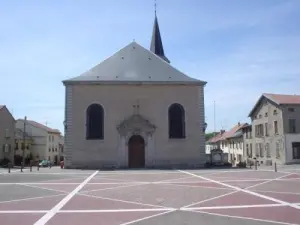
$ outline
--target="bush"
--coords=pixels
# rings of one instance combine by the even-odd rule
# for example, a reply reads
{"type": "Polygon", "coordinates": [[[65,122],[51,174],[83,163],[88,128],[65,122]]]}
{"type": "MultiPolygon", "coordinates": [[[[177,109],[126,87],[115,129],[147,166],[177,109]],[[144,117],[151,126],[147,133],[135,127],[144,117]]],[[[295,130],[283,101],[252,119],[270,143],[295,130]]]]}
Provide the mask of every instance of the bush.
{"type": "Polygon", "coordinates": [[[213,165],[209,162],[206,162],[205,165],[206,168],[209,168],[213,165]]]}
{"type": "Polygon", "coordinates": [[[242,168],[246,168],[246,162],[239,162],[237,165],[237,167],[242,168]]]}
{"type": "Polygon", "coordinates": [[[4,158],[0,163],[0,167],[7,167],[8,165],[9,162],[10,164],[10,160],[6,158],[4,158]]]}
{"type": "Polygon", "coordinates": [[[231,167],[232,167],[232,164],[228,162],[226,162],[225,161],[224,166],[231,167]]]}

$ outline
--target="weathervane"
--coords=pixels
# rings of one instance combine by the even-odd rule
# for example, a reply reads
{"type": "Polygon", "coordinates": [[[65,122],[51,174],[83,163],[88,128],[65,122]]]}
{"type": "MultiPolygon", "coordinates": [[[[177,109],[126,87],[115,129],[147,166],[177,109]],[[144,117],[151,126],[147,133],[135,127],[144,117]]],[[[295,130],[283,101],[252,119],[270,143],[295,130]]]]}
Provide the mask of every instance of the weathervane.
{"type": "Polygon", "coordinates": [[[157,7],[156,0],[154,0],[154,4],[155,14],[156,17],[156,9],[157,7]]]}

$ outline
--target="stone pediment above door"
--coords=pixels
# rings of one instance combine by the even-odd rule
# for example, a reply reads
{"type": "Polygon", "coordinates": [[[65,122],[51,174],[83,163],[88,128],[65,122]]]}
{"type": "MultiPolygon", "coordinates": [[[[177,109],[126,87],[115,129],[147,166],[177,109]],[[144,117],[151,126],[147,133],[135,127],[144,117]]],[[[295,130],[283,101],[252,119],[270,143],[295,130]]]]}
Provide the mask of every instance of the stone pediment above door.
{"type": "Polygon", "coordinates": [[[133,134],[145,133],[149,135],[152,135],[154,132],[156,128],[156,126],[151,123],[146,119],[140,115],[138,114],[134,115],[133,115],[126,119],[121,122],[117,127],[118,130],[121,135],[127,135],[128,133],[133,134]]]}

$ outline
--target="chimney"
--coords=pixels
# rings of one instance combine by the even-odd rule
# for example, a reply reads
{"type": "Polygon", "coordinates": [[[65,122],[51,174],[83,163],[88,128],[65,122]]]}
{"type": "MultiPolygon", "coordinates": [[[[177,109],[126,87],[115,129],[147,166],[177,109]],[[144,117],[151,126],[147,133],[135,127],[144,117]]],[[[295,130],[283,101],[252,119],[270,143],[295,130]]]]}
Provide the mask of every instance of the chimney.
{"type": "Polygon", "coordinates": [[[225,130],[220,130],[220,134],[221,134],[225,133],[225,130]]]}
{"type": "Polygon", "coordinates": [[[239,127],[241,125],[239,121],[238,124],[239,127]]]}

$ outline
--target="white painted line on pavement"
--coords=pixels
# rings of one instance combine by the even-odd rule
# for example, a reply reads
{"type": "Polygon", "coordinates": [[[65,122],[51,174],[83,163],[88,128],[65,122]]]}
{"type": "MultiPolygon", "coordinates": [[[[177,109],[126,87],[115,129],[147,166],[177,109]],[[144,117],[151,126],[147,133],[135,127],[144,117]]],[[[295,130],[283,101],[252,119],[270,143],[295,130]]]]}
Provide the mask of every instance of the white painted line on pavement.
{"type": "Polygon", "coordinates": [[[241,188],[217,181],[201,176],[189,172],[178,170],[182,172],[182,173],[189,174],[192,176],[198,177],[202,179],[203,179],[219,184],[236,190],[239,191],[255,196],[262,198],[279,203],[283,205],[287,205],[294,208],[299,209],[300,209],[300,207],[294,204],[289,203],[275,198],[270,197],[260,194],[259,194],[255,192],[244,189],[241,188]]]}
{"type": "Polygon", "coordinates": [[[63,208],[63,206],[83,188],[98,172],[97,170],[79,185],[70,193],[62,200],[50,210],[41,218],[33,225],[45,225],[59,210],[63,208]]]}

